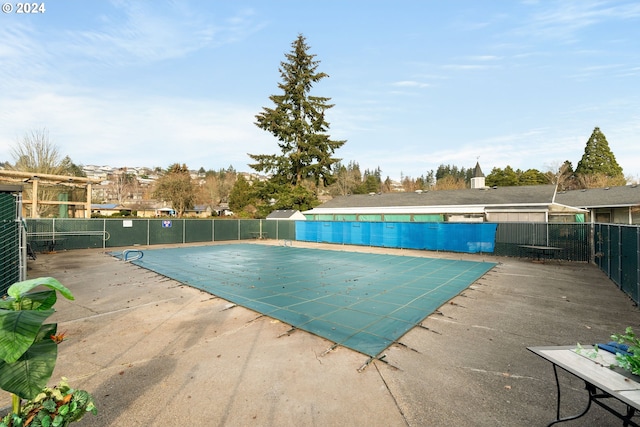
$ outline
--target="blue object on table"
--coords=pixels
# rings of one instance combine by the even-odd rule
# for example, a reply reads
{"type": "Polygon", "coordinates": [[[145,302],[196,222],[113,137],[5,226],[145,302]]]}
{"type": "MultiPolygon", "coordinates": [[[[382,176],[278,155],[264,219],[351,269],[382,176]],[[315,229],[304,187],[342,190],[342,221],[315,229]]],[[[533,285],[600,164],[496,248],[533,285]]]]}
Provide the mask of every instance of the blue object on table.
{"type": "Polygon", "coordinates": [[[625,344],[621,344],[616,342],[610,342],[606,344],[596,344],[597,347],[604,350],[615,354],[619,353],[623,355],[632,355],[632,352],[628,351],[629,346],[625,344]]]}

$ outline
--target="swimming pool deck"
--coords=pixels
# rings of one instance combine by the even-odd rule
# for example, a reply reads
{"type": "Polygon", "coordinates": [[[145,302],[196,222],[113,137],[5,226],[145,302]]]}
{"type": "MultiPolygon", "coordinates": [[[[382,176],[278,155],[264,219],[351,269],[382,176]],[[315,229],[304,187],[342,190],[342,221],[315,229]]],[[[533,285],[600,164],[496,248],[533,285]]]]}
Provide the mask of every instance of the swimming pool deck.
{"type": "MultiPolygon", "coordinates": [[[[51,382],[65,375],[73,386],[86,389],[94,395],[99,409],[98,417],[88,415],[76,426],[342,426],[514,426],[545,425],[553,419],[555,407],[555,385],[551,366],[525,349],[529,346],[591,344],[608,340],[610,334],[640,324],[640,313],[633,303],[594,265],[551,261],[543,264],[525,260],[487,256],[292,242],[294,246],[338,250],[498,262],[496,267],[388,348],[382,361],[376,360],[366,366],[369,357],[341,346],[331,351],[329,341],[257,313],[110,256],[98,249],[42,254],[29,263],[28,277],[53,276],[72,290],[76,301],[59,300],[54,318],[69,338],[59,346],[59,359],[51,382]]],[[[584,385],[563,373],[563,415],[579,412],[584,405],[584,385]]],[[[582,420],[562,425],[618,425],[617,420],[597,406],[582,420]]],[[[0,408],[9,405],[8,396],[0,395],[0,408]]]]}

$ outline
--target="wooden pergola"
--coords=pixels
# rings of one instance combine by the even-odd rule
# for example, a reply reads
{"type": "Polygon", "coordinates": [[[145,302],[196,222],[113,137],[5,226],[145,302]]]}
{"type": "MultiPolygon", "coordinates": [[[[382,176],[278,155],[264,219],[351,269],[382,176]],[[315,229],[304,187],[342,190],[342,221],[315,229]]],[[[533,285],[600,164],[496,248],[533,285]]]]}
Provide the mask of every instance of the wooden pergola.
{"type": "Polygon", "coordinates": [[[80,206],[84,211],[84,218],[91,218],[91,204],[92,184],[99,184],[99,180],[82,177],[62,175],[45,174],[33,172],[26,172],[6,170],[0,170],[0,181],[6,181],[31,185],[31,200],[23,199],[23,212],[29,204],[31,207],[31,218],[39,218],[38,205],[71,205],[80,206]],[[50,200],[39,200],[38,195],[38,189],[40,185],[45,186],[55,186],[60,185],[72,188],[84,188],[86,191],[86,199],[82,201],[50,200]]]}

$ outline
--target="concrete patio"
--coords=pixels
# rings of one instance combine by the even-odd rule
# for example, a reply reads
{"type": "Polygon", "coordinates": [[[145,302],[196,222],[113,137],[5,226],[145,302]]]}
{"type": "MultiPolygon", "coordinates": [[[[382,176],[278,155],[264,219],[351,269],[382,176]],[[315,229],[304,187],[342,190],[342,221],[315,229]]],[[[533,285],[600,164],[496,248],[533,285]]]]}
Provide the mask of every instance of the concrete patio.
{"type": "MultiPolygon", "coordinates": [[[[54,276],[74,292],[76,301],[59,300],[55,317],[68,339],[60,345],[58,363],[51,383],[65,375],[76,388],[83,388],[93,393],[100,414],[86,416],[77,426],[340,426],[520,426],[547,425],[555,416],[556,393],[552,366],[527,350],[527,346],[589,344],[606,341],[612,333],[622,332],[628,325],[640,329],[640,314],[636,306],[594,265],[554,261],[543,263],[513,258],[293,242],[293,246],[418,256],[492,261],[500,264],[387,349],[383,360],[370,361],[365,355],[340,347],[330,352],[331,342],[302,331],[292,331],[290,326],[117,259],[96,248],[39,255],[36,261],[29,261],[28,277],[54,276]]],[[[587,401],[583,383],[562,373],[564,416],[579,412],[587,401]]],[[[585,418],[562,425],[621,425],[616,418],[596,406],[585,418]]],[[[10,398],[0,395],[0,407],[7,407],[10,398]]]]}

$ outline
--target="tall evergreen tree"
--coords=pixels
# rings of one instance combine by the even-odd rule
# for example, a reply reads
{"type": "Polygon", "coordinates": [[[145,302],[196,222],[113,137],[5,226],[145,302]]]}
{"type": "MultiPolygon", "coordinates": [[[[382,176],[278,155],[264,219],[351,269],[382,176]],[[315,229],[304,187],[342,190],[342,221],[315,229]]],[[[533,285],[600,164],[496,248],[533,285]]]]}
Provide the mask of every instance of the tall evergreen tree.
{"type": "Polygon", "coordinates": [[[252,188],[248,181],[240,173],[237,178],[229,195],[229,206],[231,210],[237,214],[240,214],[246,207],[254,202],[254,197],[252,188]]]}
{"type": "Polygon", "coordinates": [[[474,168],[470,168],[466,169],[464,167],[460,168],[454,165],[447,165],[441,164],[438,168],[435,175],[436,181],[442,180],[444,178],[450,177],[454,180],[449,179],[450,182],[461,180],[465,183],[469,183],[472,177],[474,172],[474,168]]]}
{"type": "Polygon", "coordinates": [[[313,85],[329,75],[317,71],[319,63],[314,56],[308,52],[309,48],[303,35],[299,35],[292,45],[292,52],[285,54],[286,60],[282,62],[279,69],[282,80],[278,85],[283,94],[270,96],[270,100],[275,104],[274,108],[264,107],[262,112],[256,116],[258,127],[271,133],[277,138],[281,153],[272,155],[260,154],[248,154],[256,162],[248,166],[260,172],[272,173],[274,183],[299,186],[309,179],[318,184],[330,185],[334,180],[331,167],[340,160],[333,157],[334,152],[343,145],[345,141],[332,140],[328,134],[329,124],[325,119],[325,112],[334,105],[328,103],[330,98],[309,95],[313,85]]]}
{"type": "Polygon", "coordinates": [[[613,153],[611,151],[605,136],[600,130],[599,127],[595,127],[586,145],[584,153],[576,168],[575,173],[581,175],[596,175],[600,174],[610,178],[623,178],[623,170],[618,164],[613,153]]]}
{"type": "Polygon", "coordinates": [[[518,185],[522,186],[533,185],[542,185],[547,184],[550,182],[547,176],[541,172],[536,169],[529,169],[525,171],[518,171],[518,185]]]}
{"type": "Polygon", "coordinates": [[[486,177],[485,181],[487,186],[501,186],[499,187],[515,186],[519,185],[518,175],[511,166],[506,166],[504,170],[496,167],[493,168],[490,174],[486,177]]]}

